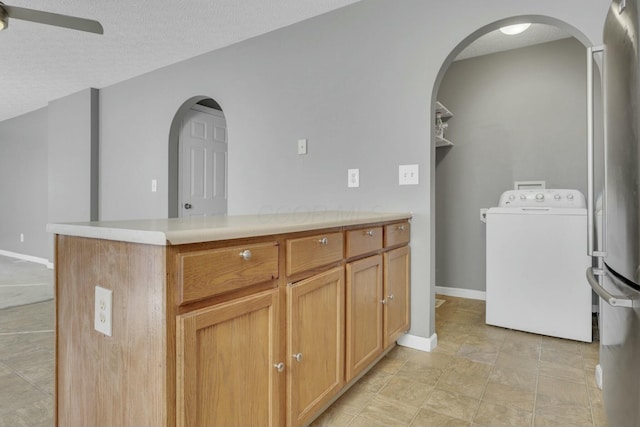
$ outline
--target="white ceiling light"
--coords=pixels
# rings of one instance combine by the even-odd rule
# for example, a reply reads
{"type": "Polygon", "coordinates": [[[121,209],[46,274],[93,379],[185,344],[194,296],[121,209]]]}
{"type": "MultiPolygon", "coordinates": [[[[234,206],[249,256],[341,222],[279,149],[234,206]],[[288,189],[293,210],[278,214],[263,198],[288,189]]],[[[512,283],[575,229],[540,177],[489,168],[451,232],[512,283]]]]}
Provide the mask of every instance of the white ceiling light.
{"type": "Polygon", "coordinates": [[[521,24],[517,24],[504,27],[500,28],[500,31],[505,34],[510,35],[515,35],[523,32],[528,29],[531,24],[529,23],[525,23],[521,24]]]}

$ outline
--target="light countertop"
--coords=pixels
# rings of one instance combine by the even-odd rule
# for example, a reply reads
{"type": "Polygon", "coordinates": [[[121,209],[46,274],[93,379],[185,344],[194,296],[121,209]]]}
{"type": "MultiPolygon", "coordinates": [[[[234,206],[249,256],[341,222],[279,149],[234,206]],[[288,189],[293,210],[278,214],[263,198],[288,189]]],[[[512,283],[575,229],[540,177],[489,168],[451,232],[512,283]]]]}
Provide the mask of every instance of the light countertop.
{"type": "Polygon", "coordinates": [[[411,219],[411,213],[352,212],[348,211],[317,211],[292,213],[257,215],[223,216],[137,220],[105,221],[74,223],[48,224],[47,231],[55,234],[165,246],[252,237],[337,227],[358,225],[372,223],[411,219]]]}

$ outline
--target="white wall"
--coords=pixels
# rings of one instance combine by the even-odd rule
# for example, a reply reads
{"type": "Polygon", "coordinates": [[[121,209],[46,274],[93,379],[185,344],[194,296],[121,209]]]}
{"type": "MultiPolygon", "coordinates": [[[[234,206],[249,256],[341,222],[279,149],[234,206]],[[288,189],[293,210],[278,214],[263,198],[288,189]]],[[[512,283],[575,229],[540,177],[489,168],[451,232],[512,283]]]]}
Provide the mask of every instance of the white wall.
{"type": "Polygon", "coordinates": [[[50,245],[46,231],[47,213],[47,109],[43,108],[0,123],[0,250],[47,259],[50,254],[50,245]],[[24,236],[24,242],[19,241],[21,232],[24,236]]]}
{"type": "Polygon", "coordinates": [[[580,40],[599,44],[608,0],[540,0],[535,2],[450,0],[446,2],[369,0],[100,90],[100,220],[168,216],[168,137],[173,116],[185,100],[197,95],[210,96],[222,105],[229,129],[229,210],[231,214],[332,208],[395,211],[413,211],[412,334],[427,338],[435,331],[432,307],[434,272],[431,249],[433,181],[431,137],[433,91],[453,50],[462,48],[461,41],[488,25],[515,15],[551,16],[578,30],[580,40]],[[397,186],[398,164],[420,164],[420,186],[397,186]],[[346,168],[360,168],[361,188],[346,188],[346,168]],[[305,158],[296,156],[296,139],[309,138],[309,153],[305,158]],[[158,179],[158,193],[150,192],[150,179],[158,179]]]}

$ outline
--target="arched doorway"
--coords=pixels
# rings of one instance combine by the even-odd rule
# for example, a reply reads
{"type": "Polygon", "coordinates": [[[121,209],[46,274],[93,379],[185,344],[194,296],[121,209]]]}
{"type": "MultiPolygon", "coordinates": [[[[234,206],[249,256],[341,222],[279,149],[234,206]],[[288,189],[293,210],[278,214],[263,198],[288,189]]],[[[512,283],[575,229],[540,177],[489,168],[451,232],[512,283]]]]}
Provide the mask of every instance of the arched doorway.
{"type": "MultiPolygon", "coordinates": [[[[442,65],[435,81],[432,94],[432,117],[436,117],[436,106],[445,78],[453,63],[460,53],[476,40],[487,34],[506,26],[525,22],[549,25],[559,28],[565,32],[574,40],[578,50],[578,59],[584,67],[586,77],[586,49],[580,54],[581,46],[586,47],[591,45],[590,41],[581,32],[565,23],[553,18],[542,16],[520,16],[497,21],[481,28],[470,35],[454,48],[442,65]]],[[[440,161],[447,156],[449,152],[453,153],[456,147],[448,148],[436,148],[436,137],[435,120],[432,120],[431,143],[431,201],[430,205],[431,217],[435,219],[431,223],[430,253],[432,258],[431,281],[435,294],[439,291],[441,285],[450,285],[449,283],[439,283],[436,271],[441,271],[442,267],[437,258],[443,256],[438,240],[439,236],[438,219],[444,217],[438,209],[443,198],[438,196],[438,176],[436,171],[440,161]]],[[[479,234],[481,225],[479,215],[481,207],[489,207],[494,206],[490,204],[486,206],[478,206],[478,209],[465,209],[466,213],[469,217],[469,222],[476,222],[478,226],[471,231],[466,226],[456,223],[458,230],[466,235],[473,233],[479,234]]],[[[584,132],[585,136],[582,140],[586,154],[586,116],[585,115],[584,124],[569,120],[563,124],[567,126],[582,126],[579,130],[584,132]]],[[[482,289],[462,289],[469,292],[462,292],[457,296],[474,297],[484,293],[482,289]]],[[[499,163],[503,161],[509,161],[510,155],[509,151],[504,151],[502,157],[494,156],[496,163],[493,167],[499,167],[499,163]]],[[[456,257],[448,257],[453,262],[466,262],[463,253],[456,257]]],[[[580,99],[586,103],[586,85],[580,86],[584,93],[580,99]]],[[[467,183],[474,186],[478,180],[468,179],[467,183]]],[[[437,326],[434,308],[432,324],[437,326]]],[[[583,179],[586,188],[586,162],[583,179]]],[[[576,162],[584,162],[582,157],[576,156],[576,162]]],[[[450,126],[457,126],[459,122],[451,121],[450,126]]],[[[456,111],[450,105],[446,105],[453,110],[455,119],[456,111]]],[[[452,285],[466,285],[463,283],[452,283],[452,285]]],[[[580,114],[584,114],[585,108],[580,110],[580,114]]],[[[432,300],[436,304],[436,298],[434,294],[432,300]]],[[[494,196],[496,200],[499,195],[498,191],[494,196]]],[[[481,278],[482,285],[484,285],[484,277],[481,278]]],[[[456,195],[447,195],[454,199],[456,195]]],[[[484,236],[477,235],[478,240],[484,236]]],[[[491,110],[491,106],[487,106],[487,110],[491,110]]],[[[553,109],[552,103],[548,108],[553,109]]],[[[450,295],[456,295],[455,291],[450,295]]],[[[523,80],[522,84],[527,85],[523,80]]]]}
{"type": "Polygon", "coordinates": [[[184,102],[175,115],[170,129],[169,146],[169,217],[219,215],[227,215],[227,138],[226,119],[219,103],[209,97],[197,96],[184,102]]]}

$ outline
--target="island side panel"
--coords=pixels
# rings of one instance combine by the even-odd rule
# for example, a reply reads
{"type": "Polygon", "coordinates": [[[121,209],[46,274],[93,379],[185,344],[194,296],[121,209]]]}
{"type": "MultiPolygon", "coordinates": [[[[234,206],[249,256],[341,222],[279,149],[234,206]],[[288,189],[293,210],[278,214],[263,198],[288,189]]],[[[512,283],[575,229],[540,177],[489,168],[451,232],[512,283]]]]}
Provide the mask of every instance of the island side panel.
{"type": "Polygon", "coordinates": [[[56,385],[57,425],[167,425],[167,399],[166,280],[166,247],[57,235],[56,240],[56,352],[56,385]],[[111,338],[94,330],[94,302],[96,285],[113,291],[113,328],[111,338]]]}

